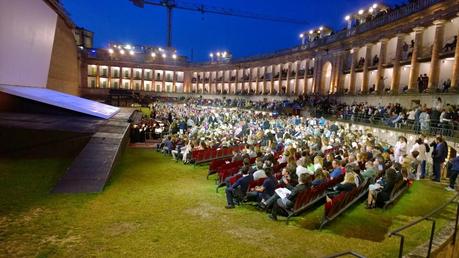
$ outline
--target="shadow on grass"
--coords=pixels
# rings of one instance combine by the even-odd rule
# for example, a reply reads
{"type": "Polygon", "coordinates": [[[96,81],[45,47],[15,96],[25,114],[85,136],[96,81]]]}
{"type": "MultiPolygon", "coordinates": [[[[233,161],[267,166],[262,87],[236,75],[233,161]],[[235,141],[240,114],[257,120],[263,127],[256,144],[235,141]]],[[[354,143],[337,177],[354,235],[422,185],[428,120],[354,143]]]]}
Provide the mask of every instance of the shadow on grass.
{"type": "MultiPolygon", "coordinates": [[[[415,183],[412,188],[386,210],[378,209],[365,209],[365,201],[363,200],[357,202],[347,210],[325,226],[322,230],[328,232],[346,237],[356,238],[368,240],[375,242],[383,242],[390,230],[406,224],[415,219],[425,215],[439,206],[449,198],[450,194],[444,192],[441,185],[437,185],[427,181],[415,183]],[[425,198],[425,196],[417,193],[429,193],[429,198],[425,198]]],[[[313,208],[296,222],[299,226],[308,230],[319,230],[324,214],[323,203],[313,208]]],[[[439,219],[448,220],[454,217],[454,209],[445,209],[442,213],[436,216],[439,219]]]]}

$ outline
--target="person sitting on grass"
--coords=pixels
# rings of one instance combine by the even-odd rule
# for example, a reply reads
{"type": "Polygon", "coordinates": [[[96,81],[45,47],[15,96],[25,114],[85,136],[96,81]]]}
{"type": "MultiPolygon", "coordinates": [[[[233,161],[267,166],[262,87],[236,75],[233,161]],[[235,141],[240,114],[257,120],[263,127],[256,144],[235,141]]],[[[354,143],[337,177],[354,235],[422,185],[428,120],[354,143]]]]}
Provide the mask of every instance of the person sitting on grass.
{"type": "Polygon", "coordinates": [[[274,195],[277,184],[277,179],[273,176],[272,172],[272,168],[265,168],[265,173],[267,177],[266,178],[261,186],[257,186],[251,191],[247,193],[247,200],[249,201],[258,202],[258,203],[264,200],[268,200],[272,195],[274,195]]]}
{"type": "Polygon", "coordinates": [[[251,175],[248,172],[248,170],[243,170],[242,173],[242,177],[237,180],[234,184],[226,188],[225,192],[226,192],[227,205],[224,208],[231,209],[235,207],[234,198],[238,201],[244,200],[246,197],[249,186],[253,179],[251,175]]]}
{"type": "Polygon", "coordinates": [[[299,178],[298,183],[285,198],[281,198],[276,194],[268,200],[267,204],[268,208],[272,202],[271,214],[269,214],[269,218],[273,220],[277,220],[277,216],[279,213],[283,215],[288,215],[288,211],[294,207],[295,202],[297,195],[311,188],[311,177],[308,173],[303,173],[299,178]]]}

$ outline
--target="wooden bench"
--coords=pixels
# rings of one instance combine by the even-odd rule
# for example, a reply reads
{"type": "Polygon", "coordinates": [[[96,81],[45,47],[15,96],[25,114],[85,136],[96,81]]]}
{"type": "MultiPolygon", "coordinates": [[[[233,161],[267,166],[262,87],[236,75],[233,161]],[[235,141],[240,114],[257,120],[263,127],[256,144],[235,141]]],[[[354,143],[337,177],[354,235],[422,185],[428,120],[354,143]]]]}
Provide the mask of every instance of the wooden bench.
{"type": "Polygon", "coordinates": [[[324,198],[325,198],[327,189],[334,186],[344,180],[344,175],[341,175],[331,180],[328,180],[320,185],[316,186],[298,194],[298,196],[296,197],[294,206],[292,210],[287,210],[288,215],[286,222],[288,224],[290,219],[295,216],[298,216],[307,210],[315,204],[324,198]]]}
{"type": "Polygon", "coordinates": [[[368,195],[368,191],[369,181],[367,178],[360,186],[356,188],[349,192],[343,192],[333,198],[331,202],[326,202],[324,206],[324,210],[325,210],[323,219],[319,229],[321,229],[328,223],[336,218],[344,212],[363,197],[368,195]]]}
{"type": "Polygon", "coordinates": [[[407,191],[409,187],[406,181],[402,180],[399,181],[399,182],[394,185],[394,187],[391,192],[389,200],[385,201],[383,208],[384,209],[386,210],[388,206],[396,201],[403,193],[407,191]]]}

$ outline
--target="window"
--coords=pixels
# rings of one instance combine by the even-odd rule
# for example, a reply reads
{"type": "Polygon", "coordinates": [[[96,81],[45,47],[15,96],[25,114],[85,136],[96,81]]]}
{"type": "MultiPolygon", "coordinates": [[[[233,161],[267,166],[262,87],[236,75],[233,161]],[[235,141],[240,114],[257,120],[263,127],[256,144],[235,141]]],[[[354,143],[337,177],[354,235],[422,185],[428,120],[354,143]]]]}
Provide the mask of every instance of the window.
{"type": "Polygon", "coordinates": [[[136,71],[136,79],[140,79],[140,71],[136,71]]]}
{"type": "Polygon", "coordinates": [[[125,78],[128,78],[129,76],[129,71],[127,70],[125,70],[124,75],[125,78]]]}
{"type": "Polygon", "coordinates": [[[135,88],[136,90],[140,90],[140,85],[137,81],[135,84],[135,88]]]}
{"type": "Polygon", "coordinates": [[[125,82],[124,84],[124,88],[127,89],[129,88],[129,82],[125,82]]]}
{"type": "Polygon", "coordinates": [[[107,88],[107,81],[103,80],[105,81],[102,81],[102,88],[107,88]]]}
{"type": "Polygon", "coordinates": [[[113,84],[113,88],[117,89],[119,86],[118,81],[114,81],[113,84]]]}
{"type": "Polygon", "coordinates": [[[107,69],[105,68],[103,68],[102,72],[102,76],[107,77],[107,69]]]}
{"type": "Polygon", "coordinates": [[[150,79],[150,72],[148,72],[150,71],[146,72],[146,78],[149,79],[150,79]]]}
{"type": "Polygon", "coordinates": [[[95,80],[91,80],[91,87],[94,88],[96,87],[96,81],[95,80]]]}
{"type": "Polygon", "coordinates": [[[114,70],[114,75],[112,76],[117,77],[119,76],[118,70],[114,70]]]}
{"type": "Polygon", "coordinates": [[[157,73],[156,78],[156,80],[160,80],[160,73],[157,73]]]}

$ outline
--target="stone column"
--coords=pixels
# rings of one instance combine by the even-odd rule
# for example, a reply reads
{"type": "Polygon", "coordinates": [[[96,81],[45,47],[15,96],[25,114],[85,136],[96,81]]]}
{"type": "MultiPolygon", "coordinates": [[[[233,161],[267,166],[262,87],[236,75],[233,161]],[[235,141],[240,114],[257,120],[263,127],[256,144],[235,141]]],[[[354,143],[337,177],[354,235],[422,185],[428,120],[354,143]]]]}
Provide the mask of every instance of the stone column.
{"type": "Polygon", "coordinates": [[[321,92],[321,78],[322,68],[322,64],[321,59],[316,57],[314,62],[313,87],[313,93],[316,93],[320,94],[321,92]]]}
{"type": "MultiPolygon", "coordinates": [[[[290,95],[290,82],[289,84],[290,77],[291,67],[291,63],[287,63],[287,70],[286,83],[287,81],[285,93],[286,95],[290,95]]],[[[280,81],[281,79],[280,83],[282,86],[282,82],[283,80],[281,75],[280,81]]]]}
{"type": "Polygon", "coordinates": [[[358,57],[358,48],[352,48],[351,51],[352,59],[351,59],[350,78],[350,84],[348,93],[351,95],[355,95],[355,88],[356,76],[355,67],[358,61],[357,59],[358,57]]]}
{"type": "Polygon", "coordinates": [[[96,65],[96,79],[95,88],[100,88],[100,65],[96,65]]]}
{"type": "Polygon", "coordinates": [[[256,68],[252,68],[252,77],[250,78],[251,80],[251,86],[252,84],[253,78],[255,78],[255,84],[256,82],[255,89],[255,95],[258,95],[259,93],[259,87],[258,83],[259,79],[259,67],[254,67],[256,68]],[[255,73],[253,73],[253,69],[255,69],[255,73]]]}
{"type": "MultiPolygon", "coordinates": [[[[290,63],[287,63],[287,77],[285,78],[287,82],[287,84],[285,86],[285,95],[290,95],[290,72],[292,71],[292,67],[290,63]]],[[[280,79],[282,80],[282,78],[280,79]]],[[[282,81],[281,82],[282,85],[282,81]]]]}
{"type": "Polygon", "coordinates": [[[399,90],[400,79],[401,67],[400,63],[402,56],[401,57],[402,51],[402,47],[404,43],[405,34],[397,34],[397,38],[395,56],[393,62],[393,75],[392,82],[390,86],[390,92],[393,94],[398,94],[399,90]]]}
{"type": "MultiPolygon", "coordinates": [[[[451,87],[449,90],[449,92],[455,92],[455,93],[459,92],[459,40],[458,40],[456,45],[455,52],[453,67],[451,82],[451,87]]],[[[456,34],[459,38],[459,31],[457,31],[456,34]]],[[[459,13],[456,15],[459,16],[459,13]]]]}
{"type": "Polygon", "coordinates": [[[422,43],[424,27],[415,27],[413,30],[415,33],[414,37],[415,45],[413,49],[411,60],[411,66],[409,78],[408,91],[413,93],[417,91],[417,79],[419,75],[420,64],[417,59],[421,54],[422,48],[422,43]]]}
{"type": "Polygon", "coordinates": [[[381,78],[385,77],[384,76],[384,71],[385,71],[383,66],[386,62],[386,58],[387,50],[388,39],[384,38],[380,40],[380,50],[378,56],[379,54],[379,62],[377,66],[376,79],[376,86],[375,90],[377,94],[381,94],[382,93],[384,89],[382,87],[383,82],[381,78]]]}
{"type": "Polygon", "coordinates": [[[133,69],[131,66],[130,71],[130,86],[129,86],[131,90],[135,88],[134,87],[133,83],[134,77],[133,69]]]}
{"type": "Polygon", "coordinates": [[[309,64],[309,59],[306,59],[305,62],[305,69],[304,67],[305,71],[304,76],[303,94],[307,94],[308,88],[307,81],[308,83],[308,76],[307,78],[308,74],[309,64]]]}
{"type": "Polygon", "coordinates": [[[274,65],[271,65],[271,83],[270,87],[269,94],[272,95],[274,91],[274,80],[275,70],[274,65]]]}
{"type": "Polygon", "coordinates": [[[371,51],[373,44],[370,43],[366,45],[365,54],[365,60],[363,70],[363,77],[361,93],[363,94],[367,94],[368,92],[369,76],[369,72],[368,67],[370,66],[371,62],[371,51]]]}
{"type": "Polygon", "coordinates": [[[142,68],[141,81],[141,90],[144,91],[145,91],[144,83],[145,77],[145,70],[146,69],[142,68]]]}
{"type": "Polygon", "coordinates": [[[298,95],[298,91],[299,77],[300,61],[298,61],[300,60],[296,61],[296,69],[294,83],[294,95],[298,95]]]}
{"type": "Polygon", "coordinates": [[[429,74],[428,91],[431,92],[435,92],[439,84],[440,57],[439,55],[443,46],[444,26],[446,20],[437,20],[432,23],[435,25],[434,40],[432,48],[432,52],[430,68],[429,74]]]}
{"type": "MultiPolygon", "coordinates": [[[[166,83],[166,71],[164,70],[161,71],[163,75],[163,81],[161,85],[161,92],[167,92],[166,83]]],[[[198,84],[199,86],[199,83],[198,84]]]]}
{"type": "Polygon", "coordinates": [[[332,69],[334,76],[334,80],[332,84],[333,88],[332,94],[333,93],[341,93],[342,91],[342,73],[343,67],[344,57],[343,53],[338,53],[337,57],[336,55],[335,58],[336,60],[335,65],[332,69]]]}
{"type": "Polygon", "coordinates": [[[262,94],[265,94],[266,90],[266,80],[267,66],[264,66],[263,69],[263,74],[262,89],[262,94]]]}

